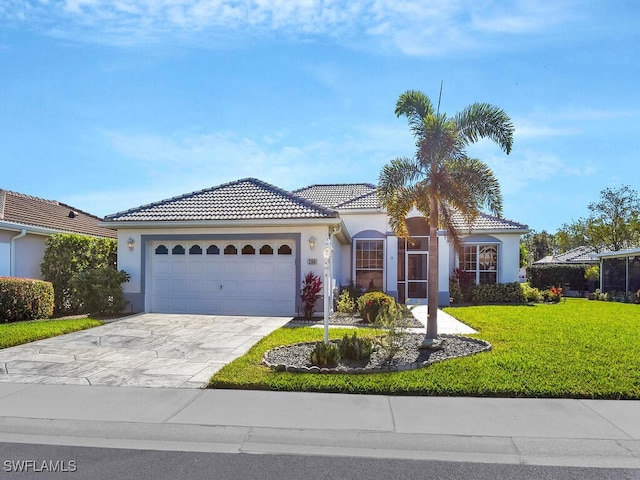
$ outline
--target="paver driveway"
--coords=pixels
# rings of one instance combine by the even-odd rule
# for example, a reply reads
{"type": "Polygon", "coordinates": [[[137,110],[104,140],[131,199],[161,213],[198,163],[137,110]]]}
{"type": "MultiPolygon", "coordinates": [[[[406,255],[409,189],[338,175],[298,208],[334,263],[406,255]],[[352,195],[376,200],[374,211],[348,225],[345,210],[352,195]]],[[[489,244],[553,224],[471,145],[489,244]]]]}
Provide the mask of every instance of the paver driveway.
{"type": "Polygon", "coordinates": [[[206,385],[211,375],[227,363],[243,354],[261,338],[290,321],[291,317],[244,317],[197,315],[141,314],[119,320],[100,327],[0,350],[0,382],[89,385],[198,388],[206,385]]]}

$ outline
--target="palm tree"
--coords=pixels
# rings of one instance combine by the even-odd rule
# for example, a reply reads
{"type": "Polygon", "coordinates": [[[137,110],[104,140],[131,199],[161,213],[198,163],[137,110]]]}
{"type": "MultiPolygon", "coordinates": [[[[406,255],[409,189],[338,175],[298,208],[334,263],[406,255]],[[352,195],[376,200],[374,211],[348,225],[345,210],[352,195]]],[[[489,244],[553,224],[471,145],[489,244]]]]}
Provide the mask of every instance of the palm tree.
{"type": "Polygon", "coordinates": [[[451,118],[435,110],[429,98],[420,91],[411,90],[402,94],[397,101],[395,112],[397,117],[406,116],[411,130],[416,140],[417,151],[414,158],[403,157],[394,159],[384,166],[379,176],[378,195],[382,205],[387,209],[391,228],[398,237],[409,238],[406,222],[407,215],[414,206],[423,216],[429,225],[428,309],[426,336],[423,345],[429,347],[438,346],[437,310],[438,306],[438,249],[437,236],[438,226],[447,230],[449,239],[460,252],[461,243],[455,220],[461,215],[469,226],[486,206],[498,218],[502,212],[502,197],[499,184],[491,169],[483,161],[467,156],[466,147],[480,138],[490,138],[508,155],[512,148],[514,128],[509,117],[503,110],[487,103],[474,103],[451,118]]]}

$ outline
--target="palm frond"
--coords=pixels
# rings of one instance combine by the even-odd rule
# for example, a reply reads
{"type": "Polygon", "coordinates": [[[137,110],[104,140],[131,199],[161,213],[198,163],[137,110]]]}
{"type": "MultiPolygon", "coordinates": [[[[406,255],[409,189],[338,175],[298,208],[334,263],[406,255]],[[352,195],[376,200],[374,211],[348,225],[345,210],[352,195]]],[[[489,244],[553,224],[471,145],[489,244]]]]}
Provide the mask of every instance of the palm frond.
{"type": "Polygon", "coordinates": [[[510,118],[502,109],[487,103],[474,103],[456,115],[455,121],[460,131],[461,138],[465,144],[475,143],[479,138],[488,138],[494,141],[505,153],[509,154],[512,148],[515,128],[510,118]]]}
{"type": "Polygon", "coordinates": [[[401,94],[396,104],[395,113],[397,117],[406,116],[411,130],[415,137],[421,137],[423,130],[423,120],[434,112],[432,103],[428,96],[419,91],[413,90],[409,90],[401,94]]]}

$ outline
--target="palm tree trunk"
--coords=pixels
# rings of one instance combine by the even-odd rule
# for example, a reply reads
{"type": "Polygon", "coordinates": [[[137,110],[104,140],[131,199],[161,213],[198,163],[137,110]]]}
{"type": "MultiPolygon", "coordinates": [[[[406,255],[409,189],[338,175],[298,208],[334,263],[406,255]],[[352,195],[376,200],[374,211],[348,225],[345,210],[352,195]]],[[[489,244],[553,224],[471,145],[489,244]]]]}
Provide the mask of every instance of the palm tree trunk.
{"type": "Polygon", "coordinates": [[[428,287],[428,315],[426,337],[426,343],[433,343],[433,340],[437,339],[438,333],[437,319],[438,303],[438,240],[437,236],[438,228],[438,207],[435,197],[431,196],[429,200],[429,245],[428,249],[429,253],[428,280],[427,289],[428,287]]]}

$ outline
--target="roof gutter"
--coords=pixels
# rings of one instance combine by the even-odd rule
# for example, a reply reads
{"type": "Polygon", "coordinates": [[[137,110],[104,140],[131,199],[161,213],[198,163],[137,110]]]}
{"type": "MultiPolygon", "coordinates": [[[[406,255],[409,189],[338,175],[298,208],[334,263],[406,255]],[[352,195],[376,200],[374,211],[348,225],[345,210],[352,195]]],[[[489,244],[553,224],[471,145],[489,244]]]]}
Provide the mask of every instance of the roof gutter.
{"type": "Polygon", "coordinates": [[[15,277],[16,268],[15,241],[26,236],[27,230],[23,228],[19,234],[15,236],[10,239],[10,268],[9,277],[15,277]]]}
{"type": "Polygon", "coordinates": [[[225,227],[241,227],[274,226],[309,225],[339,225],[343,222],[340,217],[330,217],[332,218],[286,219],[224,220],[213,220],[147,221],[103,221],[98,223],[99,226],[112,229],[128,228],[147,229],[163,228],[206,227],[220,228],[225,227]]]}

